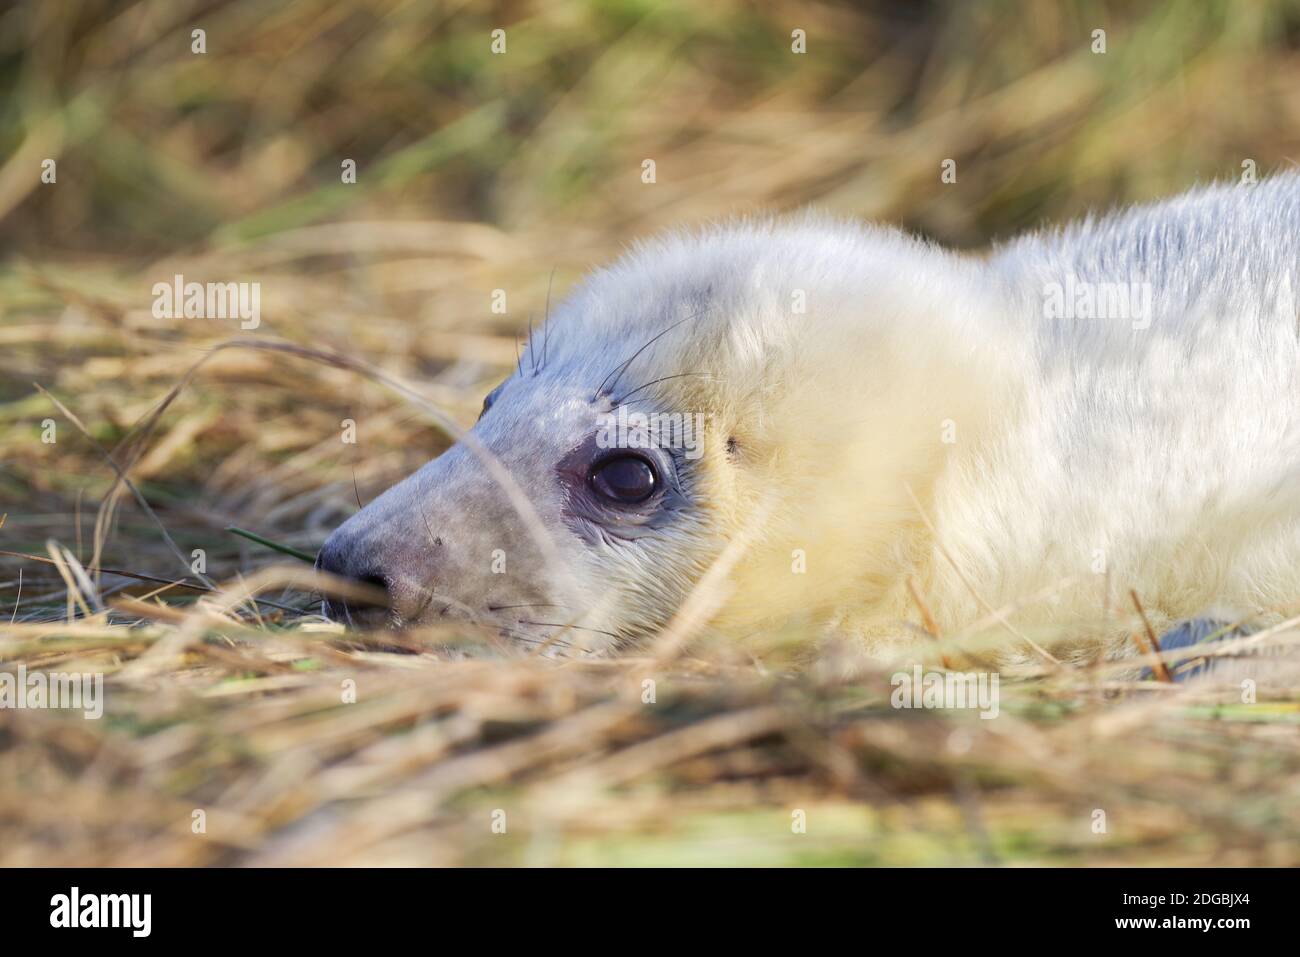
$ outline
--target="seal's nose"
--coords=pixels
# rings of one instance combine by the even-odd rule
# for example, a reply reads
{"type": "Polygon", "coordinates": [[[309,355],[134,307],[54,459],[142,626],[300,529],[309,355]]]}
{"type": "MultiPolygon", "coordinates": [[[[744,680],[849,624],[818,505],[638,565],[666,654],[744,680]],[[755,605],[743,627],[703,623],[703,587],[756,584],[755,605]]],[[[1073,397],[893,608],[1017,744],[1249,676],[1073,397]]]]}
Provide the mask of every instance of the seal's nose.
{"type": "Polygon", "coordinates": [[[389,620],[392,603],[392,580],[363,548],[358,548],[341,527],[330,535],[319,552],[315,564],[316,569],[383,591],[389,600],[383,604],[326,596],[322,600],[322,613],[330,619],[361,628],[383,627],[389,620]]]}

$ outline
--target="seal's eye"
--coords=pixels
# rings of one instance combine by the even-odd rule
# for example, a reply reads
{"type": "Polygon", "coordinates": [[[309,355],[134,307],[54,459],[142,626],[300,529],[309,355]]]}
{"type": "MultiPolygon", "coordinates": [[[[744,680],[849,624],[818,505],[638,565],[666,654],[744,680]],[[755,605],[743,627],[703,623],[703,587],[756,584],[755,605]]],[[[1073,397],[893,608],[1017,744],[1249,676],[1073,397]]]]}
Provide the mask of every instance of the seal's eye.
{"type": "Polygon", "coordinates": [[[640,503],[650,497],[658,487],[658,476],[653,466],[643,457],[632,455],[621,455],[606,459],[598,464],[591,473],[590,482],[595,491],[603,498],[612,503],[627,505],[640,503]]]}
{"type": "Polygon", "coordinates": [[[503,382],[496,387],[485,397],[482,408],[480,412],[479,419],[481,420],[491,407],[496,399],[505,383],[503,382]]]}

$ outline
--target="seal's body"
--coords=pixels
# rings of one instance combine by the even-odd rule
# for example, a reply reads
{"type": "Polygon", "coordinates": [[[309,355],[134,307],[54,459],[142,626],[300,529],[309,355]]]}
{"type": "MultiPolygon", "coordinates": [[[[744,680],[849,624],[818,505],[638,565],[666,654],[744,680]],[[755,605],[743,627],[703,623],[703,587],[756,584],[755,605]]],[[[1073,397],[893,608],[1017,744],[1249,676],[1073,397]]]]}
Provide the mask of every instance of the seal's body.
{"type": "MultiPolygon", "coordinates": [[[[1218,187],[1015,241],[980,259],[959,255],[892,230],[816,218],[726,226],[646,243],[584,281],[532,339],[518,371],[492,393],[479,422],[459,443],[347,521],[322,548],[321,567],[387,587],[395,624],[453,615],[493,623],[525,641],[542,641],[563,623],[567,648],[599,649],[657,632],[712,566],[711,627],[740,636],[797,618],[817,632],[853,635],[881,654],[917,640],[920,599],[945,635],[992,615],[1021,635],[1065,634],[1079,639],[1065,655],[1125,654],[1127,635],[1104,623],[1107,599],[1136,591],[1157,628],[1221,605],[1248,614],[1300,602],[1300,177],[1289,174],[1254,186],[1218,187]]],[[[1007,656],[1026,654],[1027,643],[1010,639],[1007,656]]]]}

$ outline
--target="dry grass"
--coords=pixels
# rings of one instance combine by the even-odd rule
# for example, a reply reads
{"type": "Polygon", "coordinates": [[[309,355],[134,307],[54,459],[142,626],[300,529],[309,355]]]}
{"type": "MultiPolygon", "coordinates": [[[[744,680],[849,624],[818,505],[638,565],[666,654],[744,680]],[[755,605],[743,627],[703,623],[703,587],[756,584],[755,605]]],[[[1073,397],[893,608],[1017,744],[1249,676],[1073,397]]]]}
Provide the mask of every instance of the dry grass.
{"type": "Polygon", "coordinates": [[[345,636],[316,618],[302,566],[224,530],[232,523],[309,553],[356,506],[446,447],[447,437],[423,406],[353,370],[263,348],[210,349],[240,332],[230,323],[152,317],[152,284],[172,277],[261,282],[263,326],[244,335],[364,358],[463,424],[515,360],[515,337],[542,308],[553,269],[556,294],[627,241],[668,225],[813,202],[848,214],[887,218],[966,247],[1093,207],[1161,195],[1257,161],[1262,171],[1300,158],[1300,4],[1185,3],[1011,12],[1001,5],[877,5],[871,13],[829,5],[482,4],[437,8],[392,2],[244,3],[34,4],[0,12],[0,156],[0,248],[0,548],[58,562],[0,556],[0,672],[26,667],[104,672],[109,709],[101,722],[49,710],[0,712],[0,862],[7,864],[449,863],[1300,864],[1300,688],[1268,688],[1255,706],[1220,693],[1117,685],[1094,673],[1029,674],[1003,683],[1002,717],[891,709],[888,681],[841,650],[802,662],[796,633],[741,649],[688,641],[671,660],[546,661],[465,631],[345,636]],[[265,603],[220,602],[188,566],[199,547],[216,588],[254,583],[265,603]],[[112,450],[154,515],[121,485],[101,448],[112,450]],[[486,33],[506,26],[509,54],[491,57],[486,33]],[[1088,53],[1087,34],[1106,26],[1109,53],[1088,53]],[[809,54],[787,52],[793,27],[809,31],[809,54]],[[208,30],[208,54],[188,53],[193,25],[208,30]],[[342,158],[358,160],[358,184],[337,183],[342,158]],[[956,158],[959,184],[940,186],[938,164],[956,158]],[[57,185],[38,181],[43,157],[58,158],[57,185]],[[509,291],[509,313],[489,312],[493,288],[509,291]],[[639,182],[643,158],[657,159],[659,183],[639,182]],[[358,422],[358,445],[339,442],[342,419],[358,422]],[[791,833],[794,810],[807,812],[807,834],[791,833]],[[209,356],[154,419],[190,366],[209,356]],[[1096,808],[1107,812],[1108,834],[1091,831],[1096,808]],[[57,442],[42,442],[43,420],[56,421],[57,442]],[[206,812],[206,834],[191,832],[194,810],[206,812]],[[655,680],[656,703],[641,702],[646,677],[655,680]]]}

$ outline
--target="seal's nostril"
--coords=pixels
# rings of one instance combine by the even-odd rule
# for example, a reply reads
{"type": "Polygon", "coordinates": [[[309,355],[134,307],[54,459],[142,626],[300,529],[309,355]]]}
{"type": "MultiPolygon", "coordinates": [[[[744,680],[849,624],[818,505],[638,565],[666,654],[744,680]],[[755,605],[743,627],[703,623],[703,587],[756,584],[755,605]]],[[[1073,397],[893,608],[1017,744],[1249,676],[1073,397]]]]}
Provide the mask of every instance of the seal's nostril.
{"type": "MultiPolygon", "coordinates": [[[[373,587],[387,594],[391,594],[390,589],[390,584],[387,578],[377,573],[368,572],[354,577],[357,582],[373,587]]],[[[354,600],[349,602],[349,606],[355,610],[359,608],[366,609],[380,608],[387,611],[388,604],[378,605],[367,602],[354,600]]]]}
{"type": "MultiPolygon", "coordinates": [[[[376,589],[386,595],[390,593],[388,578],[372,567],[367,568],[357,561],[357,549],[347,547],[336,533],[321,548],[316,561],[316,566],[318,570],[376,589]]],[[[385,601],[379,603],[333,595],[325,595],[322,605],[323,614],[330,619],[356,626],[374,627],[383,625],[388,620],[389,604],[385,601]]]]}
{"type": "MultiPolygon", "coordinates": [[[[358,627],[373,628],[384,626],[389,621],[390,603],[386,600],[377,603],[355,598],[351,598],[341,601],[336,600],[334,604],[342,605],[342,616],[351,624],[358,627]]],[[[351,576],[353,581],[378,590],[386,595],[391,595],[388,578],[376,572],[364,572],[358,575],[351,576]]]]}
{"type": "Polygon", "coordinates": [[[361,574],[353,576],[358,582],[376,587],[380,589],[386,590],[388,586],[388,581],[384,576],[376,572],[365,572],[361,574]]]}

